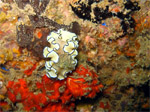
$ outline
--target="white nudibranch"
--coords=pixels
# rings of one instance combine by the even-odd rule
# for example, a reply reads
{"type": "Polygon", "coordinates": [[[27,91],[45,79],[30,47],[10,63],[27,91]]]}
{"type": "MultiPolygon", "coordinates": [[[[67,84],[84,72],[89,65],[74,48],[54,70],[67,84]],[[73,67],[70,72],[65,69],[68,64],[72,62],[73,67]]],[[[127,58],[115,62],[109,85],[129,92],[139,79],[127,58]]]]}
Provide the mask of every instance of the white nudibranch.
{"type": "Polygon", "coordinates": [[[62,80],[66,77],[67,73],[72,72],[72,70],[74,70],[77,63],[77,60],[75,58],[78,54],[77,50],[78,46],[77,35],[68,31],[62,30],[64,29],[60,29],[56,32],[51,32],[50,35],[47,36],[47,40],[50,44],[50,47],[45,47],[43,51],[43,55],[45,58],[49,58],[50,60],[45,62],[46,71],[46,75],[50,78],[56,78],[60,80],[62,80]]]}

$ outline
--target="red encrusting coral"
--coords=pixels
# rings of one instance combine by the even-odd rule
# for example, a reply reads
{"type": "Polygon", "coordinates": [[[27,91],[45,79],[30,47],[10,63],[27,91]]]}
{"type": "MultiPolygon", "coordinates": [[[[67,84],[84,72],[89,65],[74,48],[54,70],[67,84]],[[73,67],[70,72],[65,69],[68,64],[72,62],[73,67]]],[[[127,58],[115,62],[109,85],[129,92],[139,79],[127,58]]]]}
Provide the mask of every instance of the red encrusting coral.
{"type": "Polygon", "coordinates": [[[95,97],[96,93],[100,91],[101,88],[103,88],[103,85],[99,83],[98,79],[98,75],[94,72],[90,70],[88,69],[90,68],[86,68],[82,65],[81,65],[76,69],[75,73],[79,74],[77,75],[79,76],[74,78],[72,77],[68,77],[67,80],[67,86],[69,90],[70,90],[74,97],[79,97],[83,96],[91,98],[95,97]]]}
{"type": "Polygon", "coordinates": [[[24,79],[19,79],[18,82],[10,81],[9,81],[7,86],[8,90],[8,97],[13,103],[17,103],[19,102],[23,104],[24,108],[24,110],[28,111],[32,110],[41,111],[70,111],[75,107],[74,100],[80,97],[86,97],[91,98],[95,97],[96,93],[100,91],[101,88],[103,88],[103,85],[99,83],[98,76],[96,73],[86,68],[82,65],[80,65],[69,77],[64,80],[61,81],[57,80],[53,80],[49,78],[45,75],[42,77],[42,81],[36,83],[36,88],[35,88],[38,92],[29,91],[28,85],[24,79]],[[74,75],[77,74],[77,76],[74,75]]]}
{"type": "MultiPolygon", "coordinates": [[[[50,101],[55,102],[60,99],[63,99],[59,97],[62,96],[60,97],[64,97],[64,94],[66,94],[66,92],[62,91],[62,93],[60,89],[63,88],[61,89],[66,89],[62,87],[65,87],[65,80],[61,81],[57,80],[53,80],[49,78],[45,75],[42,77],[42,82],[41,83],[39,82],[36,83],[38,90],[39,88],[42,92],[44,94],[48,97],[50,101]]],[[[67,97],[69,97],[68,95],[67,97]]]]}
{"type": "Polygon", "coordinates": [[[27,98],[29,94],[28,95],[29,92],[28,87],[24,79],[19,79],[18,82],[9,81],[7,86],[8,90],[7,94],[8,94],[9,99],[14,103],[18,101],[22,101],[27,98]],[[20,96],[21,94],[21,98],[20,96]]]}
{"type": "Polygon", "coordinates": [[[37,83],[37,87],[43,89],[42,93],[35,94],[35,93],[29,91],[26,81],[23,79],[19,79],[18,82],[9,81],[8,86],[7,84],[8,92],[8,98],[14,103],[20,102],[21,103],[24,105],[24,110],[29,111],[34,109],[34,107],[36,111],[42,111],[46,110],[53,111],[65,111],[73,106],[73,104],[69,105],[70,106],[66,105],[64,107],[63,103],[66,101],[66,97],[68,97],[68,93],[67,95],[65,91],[64,94],[65,95],[61,97],[62,98],[62,102],[58,102],[57,100],[61,100],[58,98],[60,98],[60,92],[58,92],[59,90],[59,85],[61,85],[61,83],[59,84],[56,80],[56,82],[48,78],[46,77],[48,76],[43,76],[43,81],[45,82],[41,82],[45,85],[39,85],[41,84],[37,83]],[[51,91],[52,94],[48,95],[46,94],[51,91]],[[51,86],[52,83],[54,83],[55,84],[51,86]],[[50,87],[47,86],[49,85],[50,87]],[[48,81],[49,80],[51,81],[48,81]],[[55,108],[56,107],[58,108],[55,108]]]}

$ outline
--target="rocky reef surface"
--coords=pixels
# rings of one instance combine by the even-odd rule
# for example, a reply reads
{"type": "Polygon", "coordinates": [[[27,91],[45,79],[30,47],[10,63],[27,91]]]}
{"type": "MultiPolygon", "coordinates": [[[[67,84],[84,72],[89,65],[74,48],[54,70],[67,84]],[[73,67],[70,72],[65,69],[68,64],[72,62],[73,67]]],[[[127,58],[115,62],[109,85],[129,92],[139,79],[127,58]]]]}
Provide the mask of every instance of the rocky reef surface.
{"type": "MultiPolygon", "coordinates": [[[[0,111],[40,111],[44,112],[51,111],[60,111],[101,112],[121,111],[128,112],[126,111],[138,112],[136,111],[148,112],[150,108],[150,103],[149,99],[150,87],[149,81],[150,81],[150,0],[0,0],[0,111]],[[70,57],[74,57],[74,50],[77,62],[70,73],[65,73],[66,76],[61,80],[49,77],[47,77],[46,72],[45,63],[48,62],[47,67],[52,72],[51,68],[57,68],[57,74],[62,75],[62,71],[64,71],[71,67],[70,57]],[[48,42],[47,39],[51,32],[56,32],[61,29],[70,32],[67,37],[64,38],[66,43],[56,42],[64,39],[59,36],[54,41],[48,42]],[[53,62],[55,64],[48,64],[53,61],[56,56],[48,56],[47,55],[54,51],[58,53],[61,61],[57,65],[53,62]],[[65,46],[71,46],[66,48],[62,47],[60,48],[69,52],[70,53],[59,52],[54,46],[58,43],[65,46]],[[70,36],[69,34],[75,34],[78,38],[72,42],[66,39],[70,36]],[[46,56],[42,56],[45,48],[47,46],[54,49],[52,50],[46,50],[46,56]],[[76,47],[73,43],[77,43],[79,47],[76,47]]],[[[51,73],[50,76],[54,77],[51,73]]]]}

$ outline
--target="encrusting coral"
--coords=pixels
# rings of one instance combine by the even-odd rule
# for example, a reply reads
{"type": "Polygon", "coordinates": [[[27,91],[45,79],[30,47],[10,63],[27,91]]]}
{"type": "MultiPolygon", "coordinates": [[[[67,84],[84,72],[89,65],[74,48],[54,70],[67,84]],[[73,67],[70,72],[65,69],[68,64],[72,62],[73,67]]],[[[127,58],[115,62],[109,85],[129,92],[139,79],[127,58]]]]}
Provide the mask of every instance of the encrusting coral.
{"type": "Polygon", "coordinates": [[[46,67],[47,76],[52,78],[56,78],[56,77],[60,80],[64,79],[65,78],[67,73],[72,72],[73,68],[74,70],[77,63],[77,60],[75,58],[78,54],[77,50],[76,50],[78,47],[77,35],[68,31],[63,31],[65,30],[61,29],[56,32],[51,32],[49,36],[48,34],[47,40],[50,44],[50,47],[45,47],[43,51],[43,56],[46,58],[50,58],[50,61],[46,61],[45,67],[46,67]]]}
{"type": "Polygon", "coordinates": [[[25,79],[18,79],[18,81],[17,82],[11,81],[9,81],[7,86],[8,90],[7,94],[10,101],[14,103],[19,104],[19,103],[24,105],[23,109],[27,111],[32,111],[30,110],[39,111],[70,111],[75,107],[74,100],[83,97],[91,98],[95,97],[97,92],[101,92],[100,91],[103,87],[103,86],[98,80],[98,76],[95,72],[91,70],[87,67],[85,67],[82,65],[81,64],[78,68],[65,79],[60,81],[58,80],[53,80],[49,78],[45,75],[43,76],[41,81],[36,82],[35,89],[34,91],[30,91],[29,89],[29,85],[27,83],[25,79]]]}

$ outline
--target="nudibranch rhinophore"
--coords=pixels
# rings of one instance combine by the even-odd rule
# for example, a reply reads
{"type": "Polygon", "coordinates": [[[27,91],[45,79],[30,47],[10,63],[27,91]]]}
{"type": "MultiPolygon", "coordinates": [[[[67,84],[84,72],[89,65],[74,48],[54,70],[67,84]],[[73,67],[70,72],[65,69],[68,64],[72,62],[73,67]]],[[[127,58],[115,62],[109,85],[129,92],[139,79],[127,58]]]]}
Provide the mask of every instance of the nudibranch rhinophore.
{"type": "Polygon", "coordinates": [[[51,34],[47,36],[47,40],[50,44],[50,47],[48,47],[46,46],[43,51],[43,54],[44,58],[49,58],[50,60],[45,62],[46,71],[46,75],[50,78],[56,78],[60,80],[62,80],[67,77],[67,73],[72,72],[73,69],[74,71],[76,64],[77,66],[77,60],[75,58],[78,54],[77,50],[78,46],[78,42],[77,38],[78,38],[76,34],[68,31],[62,30],[64,29],[60,29],[56,32],[54,31],[50,33],[51,34]]]}

